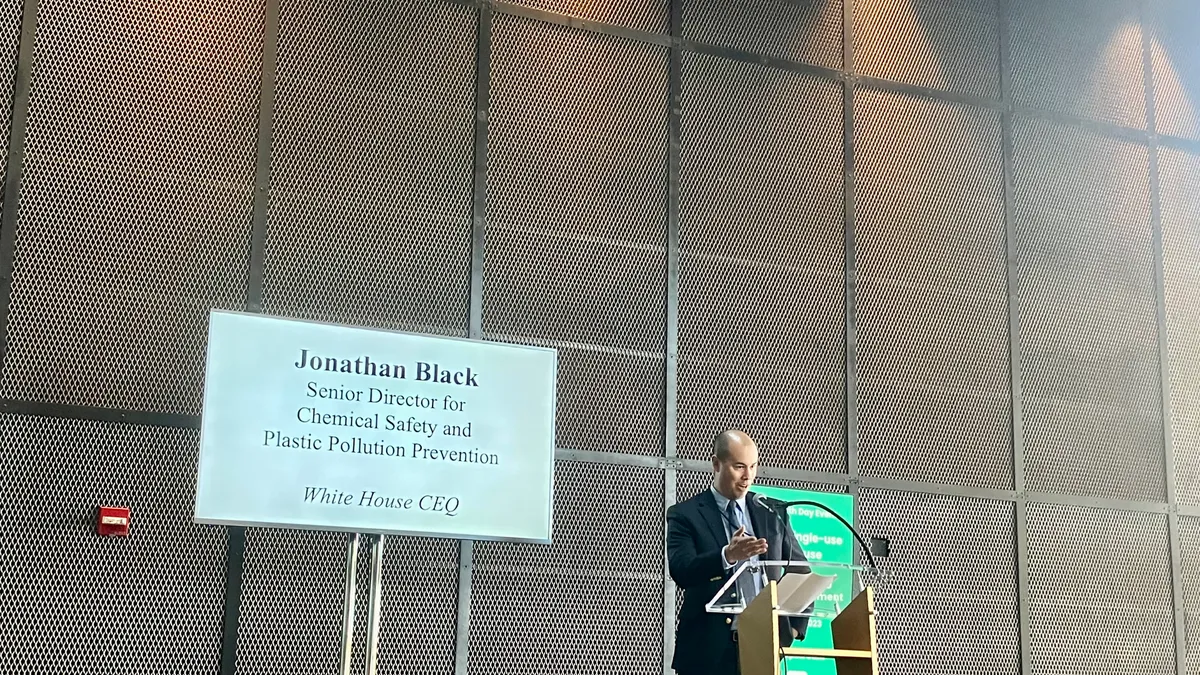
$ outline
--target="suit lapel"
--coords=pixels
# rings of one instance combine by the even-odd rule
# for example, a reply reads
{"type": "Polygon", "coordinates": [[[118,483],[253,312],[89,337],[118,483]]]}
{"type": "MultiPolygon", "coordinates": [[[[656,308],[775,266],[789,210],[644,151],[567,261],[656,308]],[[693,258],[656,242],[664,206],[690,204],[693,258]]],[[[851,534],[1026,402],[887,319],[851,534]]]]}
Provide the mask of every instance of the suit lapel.
{"type": "Polygon", "coordinates": [[[725,529],[721,515],[716,505],[716,501],[712,494],[711,489],[706,489],[702,495],[700,502],[700,512],[702,517],[709,525],[715,541],[721,546],[728,542],[729,536],[725,529]]]}

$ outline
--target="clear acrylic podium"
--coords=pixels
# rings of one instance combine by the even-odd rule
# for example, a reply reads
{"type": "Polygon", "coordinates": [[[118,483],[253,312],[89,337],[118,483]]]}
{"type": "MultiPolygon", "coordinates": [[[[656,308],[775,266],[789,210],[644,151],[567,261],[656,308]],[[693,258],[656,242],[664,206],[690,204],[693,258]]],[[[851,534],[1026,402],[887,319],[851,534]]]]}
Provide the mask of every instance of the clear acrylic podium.
{"type": "Polygon", "coordinates": [[[879,675],[876,650],[876,627],[872,588],[868,585],[844,606],[824,592],[838,575],[864,571],[862,567],[850,564],[815,561],[764,560],[741,562],[706,606],[706,612],[737,616],[739,658],[742,675],[780,675],[780,661],[787,656],[835,659],[837,675],[879,675]],[[784,646],[780,642],[778,627],[780,617],[822,617],[830,619],[833,647],[828,649],[784,646]],[[737,592],[738,578],[759,573],[766,582],[761,591],[747,606],[737,592]],[[788,571],[779,581],[769,580],[771,570],[777,575],[780,570],[788,571]]]}

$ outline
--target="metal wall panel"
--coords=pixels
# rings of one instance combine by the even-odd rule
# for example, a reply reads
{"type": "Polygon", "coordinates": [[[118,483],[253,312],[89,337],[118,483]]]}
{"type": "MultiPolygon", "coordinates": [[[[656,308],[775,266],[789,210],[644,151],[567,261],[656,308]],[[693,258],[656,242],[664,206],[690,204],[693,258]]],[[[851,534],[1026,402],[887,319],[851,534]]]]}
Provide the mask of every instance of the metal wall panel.
{"type": "Polygon", "coordinates": [[[686,40],[832,68],[840,68],[843,60],[843,0],[802,1],[788,0],[743,0],[736,2],[721,0],[680,0],[683,36],[686,40]]]}
{"type": "Polygon", "coordinates": [[[264,278],[264,310],[270,313],[427,333],[466,335],[467,321],[474,113],[475,18],[472,9],[442,1],[417,5],[332,0],[313,3],[282,2],[271,162],[271,187],[264,278]],[[430,78],[429,68],[436,63],[438,75],[430,78]]]}
{"type": "Polygon", "coordinates": [[[662,558],[664,548],[663,473],[657,469],[561,461],[556,463],[553,542],[552,546],[500,543],[477,543],[474,560],[469,674],[474,675],[517,675],[587,671],[656,675],[662,672],[664,572],[662,558]]]}
{"type": "Polygon", "coordinates": [[[845,469],[844,410],[844,325],[841,112],[841,86],[804,75],[684,53],[682,81],[679,379],[679,456],[708,460],[713,436],[728,427],[740,427],[757,439],[765,466],[839,471],[845,469]]]}
{"type": "MultiPolygon", "coordinates": [[[[1024,108],[1145,129],[1147,120],[1137,0],[1017,0],[957,2],[859,0],[850,11],[840,2],[657,0],[589,7],[556,0],[515,0],[492,7],[454,0],[393,7],[283,1],[274,86],[269,169],[263,309],[277,314],[453,335],[467,334],[469,298],[482,306],[485,338],[559,347],[559,447],[659,455],[674,382],[666,382],[668,262],[678,252],[678,444],[681,457],[708,460],[713,434],[740,426],[760,441],[764,467],[846,471],[846,436],[854,438],[860,472],[921,490],[1012,487],[998,113],[934,100],[998,98],[1000,53],[1010,53],[1017,118],[1013,152],[1019,307],[1025,446],[1015,448],[1031,491],[1161,502],[1165,496],[1147,148],[1024,117],[1024,108]],[[668,47],[622,39],[588,21],[664,34],[670,8],[681,20],[679,173],[668,173],[668,47]],[[859,74],[950,92],[925,98],[860,89],[846,111],[838,78],[808,76],[778,59],[838,69],[849,34],[859,74]],[[470,297],[472,207],[486,196],[482,296],[470,297]],[[679,179],[680,250],[667,252],[668,194],[679,179]],[[845,354],[847,277],[857,293],[857,353],[845,354]],[[847,357],[857,364],[857,428],[845,428],[847,357]],[[488,68],[490,94],[476,119],[476,67],[488,68]],[[843,156],[855,157],[852,203],[845,203],[843,156]],[[853,217],[858,250],[847,259],[845,217],[853,217]],[[487,53],[476,55],[477,13],[484,14],[487,53]],[[487,126],[486,156],[476,156],[475,131],[487,126]],[[474,193],[476,172],[486,167],[486,195],[474,193]]],[[[246,296],[265,3],[245,4],[40,0],[21,196],[2,397],[28,399],[47,416],[73,413],[43,403],[196,413],[208,308],[242,308],[246,296]]],[[[0,484],[15,494],[50,494],[30,512],[51,534],[14,531],[0,539],[0,552],[21,572],[1,592],[11,611],[0,623],[15,640],[0,662],[14,672],[215,672],[220,662],[226,534],[189,524],[197,432],[0,414],[0,484]],[[135,506],[135,536],[126,542],[94,539],[89,512],[101,499],[135,506]],[[92,630],[123,634],[127,649],[106,650],[92,630]],[[114,583],[94,584],[96,570],[120,572],[114,583]]],[[[384,565],[380,671],[520,675],[566,670],[662,673],[664,630],[663,505],[705,489],[710,473],[649,467],[608,454],[602,463],[558,462],[553,547],[485,543],[474,547],[469,631],[458,634],[458,543],[444,540],[389,538],[384,565]]],[[[1018,672],[1014,503],[863,489],[859,509],[863,532],[891,538],[893,577],[878,586],[884,672],[1018,672]]],[[[1033,631],[1025,673],[1169,673],[1173,657],[1167,516],[1028,503],[1028,612],[1033,631]]],[[[337,669],[346,535],[251,529],[247,534],[237,651],[239,673],[317,674],[337,669]]],[[[1180,502],[1200,506],[1197,346],[1198,157],[1161,149],[1162,215],[1173,444],[1180,502]]],[[[1192,7],[1170,0],[1148,4],[1158,132],[1200,138],[1192,7]]],[[[1181,517],[1183,592],[1192,636],[1200,603],[1197,519],[1181,517]]],[[[359,554],[354,672],[365,668],[368,545],[359,554]]],[[[15,54],[20,3],[0,3],[0,61],[15,54]]],[[[759,482],[843,493],[847,487],[764,479],[759,482]]],[[[0,102],[11,96],[13,80],[0,77],[0,102]]]]}
{"type": "Polygon", "coordinates": [[[262,15],[262,3],[197,0],[162,11],[157,3],[108,0],[49,0],[39,3],[9,325],[2,394],[9,397],[146,410],[196,412],[199,406],[208,312],[213,307],[240,309],[244,301],[249,245],[262,15]]]}
{"type": "Polygon", "coordinates": [[[1013,88],[1013,101],[1019,105],[1142,129],[1147,126],[1142,55],[1142,35],[1136,0],[1009,0],[1013,88]]]}
{"type": "Polygon", "coordinates": [[[95,675],[162,672],[202,675],[217,672],[224,592],[226,538],[224,528],[196,526],[191,521],[198,443],[198,431],[0,414],[0,484],[6,493],[23,498],[6,501],[3,516],[13,524],[0,539],[0,551],[10,570],[2,595],[8,608],[0,622],[8,638],[0,656],[0,669],[10,673],[84,673],[95,675]],[[110,540],[96,535],[96,508],[102,505],[131,508],[131,537],[110,540]]]}
{"type": "Polygon", "coordinates": [[[855,94],[855,179],[860,463],[864,475],[1005,489],[1012,489],[1012,466],[1003,188],[999,115],[993,111],[884,92],[859,90],[855,94]]]}
{"type": "Polygon", "coordinates": [[[1130,675],[1169,675],[1175,672],[1166,515],[1134,513],[1045,504],[1028,505],[1029,576],[1029,598],[1031,629],[1031,672],[1035,675],[1126,673],[1130,675]]]}
{"type": "Polygon", "coordinates": [[[993,99],[1000,99],[997,1],[989,0],[857,0],[854,5],[855,72],[859,74],[947,91],[963,93],[993,99]]]}
{"type": "Polygon", "coordinates": [[[339,663],[347,535],[275,529],[249,529],[247,533],[237,646],[237,671],[244,674],[313,675],[336,672],[339,663]]]}
{"type": "MultiPolygon", "coordinates": [[[[237,657],[239,673],[312,674],[334,672],[338,668],[342,630],[347,534],[268,529],[250,529],[247,538],[237,657]]],[[[385,543],[378,662],[382,672],[421,672],[433,675],[453,672],[457,573],[457,543],[448,540],[388,537],[385,543]]],[[[355,672],[364,671],[367,642],[367,611],[370,546],[364,536],[358,553],[356,617],[353,641],[355,672]]]]}
{"type": "Polygon", "coordinates": [[[500,14],[494,18],[487,176],[488,193],[483,314],[483,330],[488,339],[552,346],[559,349],[558,446],[573,449],[662,455],[665,321],[667,190],[666,49],[500,14]]]}
{"type": "Polygon", "coordinates": [[[880,563],[890,576],[875,585],[881,673],[980,673],[1017,675],[1020,671],[1017,630],[1017,598],[1014,543],[1015,516],[1013,503],[863,489],[859,506],[860,519],[856,527],[867,536],[883,536],[892,542],[891,556],[880,563]]]}
{"type": "Polygon", "coordinates": [[[1180,504],[1200,505],[1200,331],[1200,267],[1196,264],[1200,257],[1200,156],[1160,148],[1159,153],[1166,325],[1170,374],[1170,415],[1175,464],[1176,496],[1180,504]]]}
{"type": "Polygon", "coordinates": [[[1188,647],[1187,654],[1187,672],[1192,674],[1200,673],[1200,517],[1180,517],[1180,537],[1182,582],[1188,647]]]}
{"type": "MultiPolygon", "coordinates": [[[[458,542],[452,540],[389,536],[385,538],[381,591],[380,630],[377,666],[379,674],[419,673],[423,675],[450,675],[454,673],[457,612],[458,542]]],[[[358,561],[356,622],[354,636],[353,673],[365,673],[369,642],[368,632],[371,553],[370,538],[363,538],[358,561]]]]}
{"type": "Polygon", "coordinates": [[[668,28],[669,0],[626,0],[620,3],[598,2],[579,2],[575,0],[507,0],[513,4],[528,7],[562,16],[567,16],[656,33],[668,33],[668,28]]]}
{"type": "MultiPolygon", "coordinates": [[[[17,57],[22,19],[22,0],[4,0],[0,5],[0,149],[3,153],[0,157],[7,157],[11,131],[12,103],[17,57]]],[[[4,198],[0,193],[0,202],[4,198]]]]}
{"type": "Polygon", "coordinates": [[[1158,133],[1200,140],[1200,39],[1200,5],[1192,0],[1156,0],[1148,3],[1151,20],[1151,44],[1154,81],[1156,126],[1158,133]]]}
{"type": "Polygon", "coordinates": [[[1152,271],[1147,147],[1021,117],[1015,121],[1014,155],[1015,213],[1017,232],[1026,473],[1029,490],[1150,500],[1165,500],[1159,360],[1152,271]]]}

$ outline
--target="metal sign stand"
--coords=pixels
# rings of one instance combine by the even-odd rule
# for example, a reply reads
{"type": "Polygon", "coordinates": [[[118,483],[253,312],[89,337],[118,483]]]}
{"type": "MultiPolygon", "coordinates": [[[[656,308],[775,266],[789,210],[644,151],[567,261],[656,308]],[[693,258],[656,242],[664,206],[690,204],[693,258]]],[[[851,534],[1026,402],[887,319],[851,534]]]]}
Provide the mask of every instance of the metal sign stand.
{"type": "Polygon", "coordinates": [[[368,616],[367,675],[375,675],[376,671],[380,626],[379,622],[381,609],[383,549],[385,536],[381,534],[374,538],[369,581],[370,586],[369,593],[368,616]]]}
{"type": "MultiPolygon", "coordinates": [[[[375,675],[377,668],[377,662],[382,592],[382,565],[385,539],[383,534],[371,538],[372,554],[369,582],[368,616],[367,675],[375,675]]],[[[341,675],[351,675],[354,623],[356,612],[356,585],[358,552],[361,535],[354,533],[349,536],[347,544],[345,593],[341,653],[341,675]]]]}
{"type": "Polygon", "coordinates": [[[352,533],[348,540],[346,562],[346,575],[341,653],[341,675],[350,675],[351,671],[356,594],[356,582],[357,560],[360,536],[356,533],[352,533]]]}

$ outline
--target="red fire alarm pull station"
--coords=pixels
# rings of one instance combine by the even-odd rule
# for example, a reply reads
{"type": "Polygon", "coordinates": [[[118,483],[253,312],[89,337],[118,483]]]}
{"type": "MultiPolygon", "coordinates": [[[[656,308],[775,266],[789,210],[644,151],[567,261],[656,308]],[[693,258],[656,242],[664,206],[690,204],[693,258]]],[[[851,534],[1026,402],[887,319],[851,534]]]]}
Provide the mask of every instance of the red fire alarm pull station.
{"type": "Polygon", "coordinates": [[[126,507],[111,507],[101,506],[98,511],[97,526],[98,535],[112,537],[124,537],[129,535],[130,523],[130,509],[126,507]]]}

